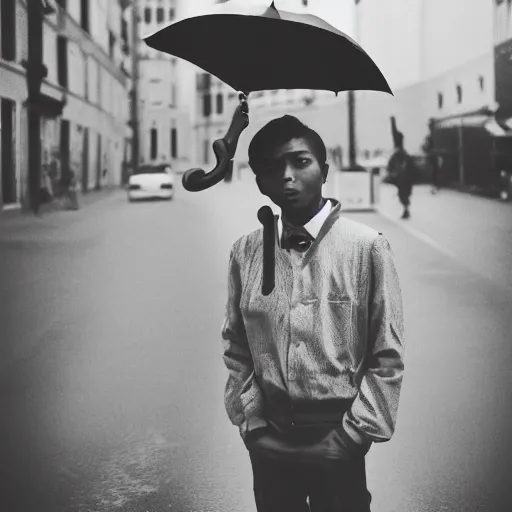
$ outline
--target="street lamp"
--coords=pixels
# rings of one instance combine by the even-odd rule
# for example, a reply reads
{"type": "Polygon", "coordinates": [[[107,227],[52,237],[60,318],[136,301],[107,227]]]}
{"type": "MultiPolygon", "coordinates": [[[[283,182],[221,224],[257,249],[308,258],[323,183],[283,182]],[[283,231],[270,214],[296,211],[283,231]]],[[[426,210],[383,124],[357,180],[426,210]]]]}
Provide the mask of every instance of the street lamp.
{"type": "MultiPolygon", "coordinates": [[[[355,91],[349,89],[348,94],[348,119],[349,125],[348,129],[349,143],[349,169],[355,169],[357,161],[356,123],[356,104],[355,91]]],[[[354,6],[355,39],[360,45],[359,14],[359,0],[356,0],[354,6]]]]}

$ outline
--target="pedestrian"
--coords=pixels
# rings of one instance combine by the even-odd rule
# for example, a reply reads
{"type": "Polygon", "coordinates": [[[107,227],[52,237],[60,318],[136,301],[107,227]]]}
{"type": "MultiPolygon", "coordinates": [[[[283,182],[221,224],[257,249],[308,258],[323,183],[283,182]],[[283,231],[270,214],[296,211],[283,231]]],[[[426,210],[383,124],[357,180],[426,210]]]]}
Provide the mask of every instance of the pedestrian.
{"type": "Polygon", "coordinates": [[[76,175],[74,171],[69,171],[69,179],[67,187],[67,208],[70,210],[78,210],[79,208],[78,196],[79,190],[79,184],[76,175]]]}
{"type": "Polygon", "coordinates": [[[238,427],[251,459],[257,512],[311,511],[316,512],[369,512],[371,498],[366,482],[365,456],[374,442],[387,442],[394,432],[403,372],[404,335],[401,291],[391,248],[386,238],[371,228],[343,217],[338,200],[322,197],[322,187],[327,178],[326,148],[319,135],[291,115],[268,122],[253,138],[249,147],[249,163],[260,191],[282,210],[277,222],[275,288],[268,297],[261,294],[262,266],[262,228],[245,235],[233,244],[230,255],[228,297],[225,322],[222,331],[225,361],[229,374],[225,390],[225,406],[231,422],[238,427]]]}
{"type": "Polygon", "coordinates": [[[394,152],[391,156],[388,165],[388,171],[398,189],[398,196],[403,208],[402,220],[410,218],[410,202],[414,181],[415,168],[413,160],[404,148],[404,137],[402,133],[398,131],[396,138],[396,148],[394,152]]]}

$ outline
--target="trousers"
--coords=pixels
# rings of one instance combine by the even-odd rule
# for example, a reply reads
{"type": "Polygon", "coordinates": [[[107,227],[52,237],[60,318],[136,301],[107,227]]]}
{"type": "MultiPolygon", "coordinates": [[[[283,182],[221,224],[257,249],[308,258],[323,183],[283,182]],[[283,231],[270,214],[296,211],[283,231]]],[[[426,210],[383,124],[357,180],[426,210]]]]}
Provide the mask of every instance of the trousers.
{"type": "Polygon", "coordinates": [[[253,485],[257,512],[370,512],[371,495],[367,488],[365,458],[361,457],[353,461],[337,459],[323,459],[316,461],[284,460],[260,450],[249,450],[253,474],[253,485]]]}

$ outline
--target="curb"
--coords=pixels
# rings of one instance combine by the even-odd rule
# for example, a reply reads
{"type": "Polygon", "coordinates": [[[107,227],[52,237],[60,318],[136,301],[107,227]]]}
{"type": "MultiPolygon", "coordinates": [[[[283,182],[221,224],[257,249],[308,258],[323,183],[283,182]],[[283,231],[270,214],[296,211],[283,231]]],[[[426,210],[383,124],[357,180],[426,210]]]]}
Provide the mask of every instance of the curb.
{"type": "Polygon", "coordinates": [[[105,201],[125,191],[124,187],[114,187],[97,191],[92,191],[86,194],[80,194],[78,201],[78,208],[69,208],[69,199],[65,198],[56,198],[51,202],[40,206],[39,214],[35,215],[32,211],[21,208],[13,210],[0,211],[0,228],[3,226],[13,226],[17,224],[21,227],[30,225],[47,218],[58,212],[78,211],[86,209],[94,205],[105,201]]]}

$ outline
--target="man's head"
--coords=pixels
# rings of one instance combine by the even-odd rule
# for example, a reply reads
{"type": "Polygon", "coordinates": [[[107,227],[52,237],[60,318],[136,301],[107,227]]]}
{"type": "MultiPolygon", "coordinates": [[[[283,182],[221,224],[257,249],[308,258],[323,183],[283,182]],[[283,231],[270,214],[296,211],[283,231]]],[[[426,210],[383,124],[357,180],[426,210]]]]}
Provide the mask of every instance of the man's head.
{"type": "Polygon", "coordinates": [[[320,136],[313,130],[303,124],[293,116],[286,115],[271,121],[256,133],[249,146],[249,164],[255,175],[258,186],[261,192],[268,197],[286,213],[305,212],[309,209],[315,209],[322,198],[322,185],[326,182],[328,171],[328,165],[326,161],[326,148],[320,136]]]}

